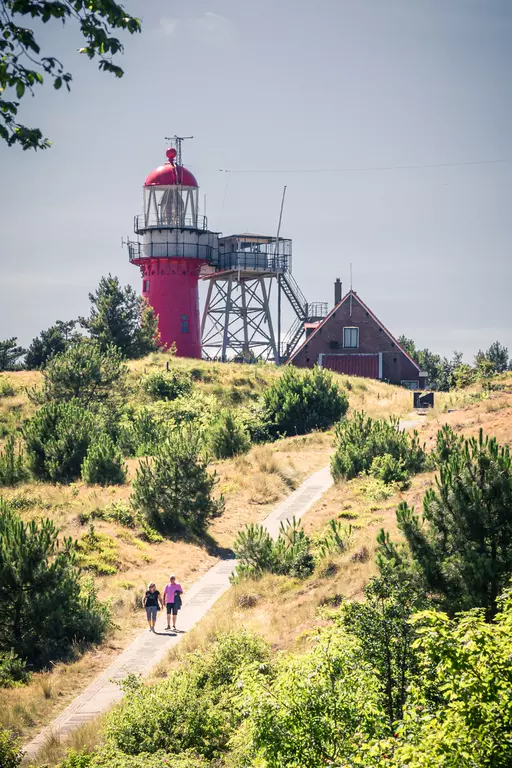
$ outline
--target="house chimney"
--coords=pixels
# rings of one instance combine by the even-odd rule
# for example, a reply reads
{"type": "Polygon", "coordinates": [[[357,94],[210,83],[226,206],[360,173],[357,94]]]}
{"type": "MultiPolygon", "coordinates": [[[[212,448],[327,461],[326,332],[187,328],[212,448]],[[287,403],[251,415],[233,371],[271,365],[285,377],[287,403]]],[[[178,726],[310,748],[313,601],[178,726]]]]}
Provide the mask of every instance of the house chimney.
{"type": "Polygon", "coordinates": [[[334,286],[334,303],[335,307],[341,300],[342,296],[342,284],[339,278],[336,278],[336,280],[334,286]]]}

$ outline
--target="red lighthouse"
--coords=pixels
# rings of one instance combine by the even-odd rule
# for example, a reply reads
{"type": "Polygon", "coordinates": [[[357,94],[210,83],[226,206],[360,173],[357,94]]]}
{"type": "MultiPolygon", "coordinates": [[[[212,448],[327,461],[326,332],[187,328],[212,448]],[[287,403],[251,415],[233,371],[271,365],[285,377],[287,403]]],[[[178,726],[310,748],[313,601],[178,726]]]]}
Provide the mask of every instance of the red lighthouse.
{"type": "Polygon", "coordinates": [[[175,342],[178,357],[201,358],[198,283],[201,266],[215,262],[218,251],[218,239],[216,233],[208,231],[206,217],[198,215],[198,184],[193,174],[177,162],[177,150],[172,148],[167,150],[167,162],[150,173],[144,184],[144,209],[142,214],[135,217],[134,232],[141,237],[137,242],[128,242],[130,262],[140,267],[143,281],[142,294],[149,302],[158,317],[158,326],[162,343],[169,347],[175,342]]]}

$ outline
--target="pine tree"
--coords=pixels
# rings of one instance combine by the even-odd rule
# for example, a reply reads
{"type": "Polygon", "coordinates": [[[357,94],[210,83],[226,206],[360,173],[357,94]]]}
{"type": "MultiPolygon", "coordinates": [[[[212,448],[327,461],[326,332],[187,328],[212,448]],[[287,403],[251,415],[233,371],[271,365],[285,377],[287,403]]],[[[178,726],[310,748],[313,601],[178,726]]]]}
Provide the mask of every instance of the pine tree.
{"type": "MultiPolygon", "coordinates": [[[[441,466],[435,489],[429,489],[423,498],[423,520],[404,501],[397,509],[398,526],[404,534],[413,560],[423,579],[428,593],[450,613],[477,607],[485,608],[487,619],[492,619],[496,612],[499,593],[507,586],[512,575],[512,461],[508,446],[500,447],[495,438],[484,437],[481,429],[479,439],[467,439],[453,451],[453,445],[445,445],[444,455],[448,458],[441,466]]],[[[387,554],[389,559],[401,559],[396,549],[390,542],[381,540],[381,554],[387,554]]],[[[438,439],[438,450],[443,440],[442,434],[438,439]]]]}
{"type": "Polygon", "coordinates": [[[84,407],[92,407],[119,399],[123,396],[127,372],[121,353],[118,348],[109,345],[104,351],[96,340],[82,338],[51,360],[43,371],[42,401],[64,402],[77,401],[84,407]]]}
{"type": "Polygon", "coordinates": [[[222,511],[223,499],[216,500],[211,496],[216,483],[215,475],[208,472],[206,460],[202,457],[200,440],[198,435],[189,431],[177,431],[159,446],[154,458],[141,460],[133,486],[131,501],[134,508],[146,516],[149,525],[166,534],[187,532],[201,535],[206,529],[208,521],[222,511]]]}
{"type": "Polygon", "coordinates": [[[93,593],[84,595],[71,539],[58,540],[58,530],[50,519],[35,520],[25,523],[0,497],[0,650],[12,650],[31,664],[39,665],[64,655],[75,641],[100,641],[109,627],[109,616],[96,601],[93,593]]]}
{"type": "Polygon", "coordinates": [[[0,341],[0,371],[4,371],[15,370],[21,367],[18,362],[19,358],[25,354],[26,350],[17,344],[17,337],[12,337],[6,340],[0,341]]]}
{"type": "Polygon", "coordinates": [[[39,336],[33,339],[27,351],[25,362],[26,367],[30,370],[42,368],[56,355],[65,351],[76,337],[73,333],[77,321],[57,321],[55,324],[46,330],[41,332],[39,336]]]}
{"type": "Polygon", "coordinates": [[[136,358],[158,349],[157,321],[151,307],[129,286],[122,288],[118,278],[109,274],[108,277],[102,277],[95,293],[90,293],[91,310],[88,318],[80,318],[80,323],[99,344],[103,352],[112,345],[117,347],[126,358],[136,358]]]}

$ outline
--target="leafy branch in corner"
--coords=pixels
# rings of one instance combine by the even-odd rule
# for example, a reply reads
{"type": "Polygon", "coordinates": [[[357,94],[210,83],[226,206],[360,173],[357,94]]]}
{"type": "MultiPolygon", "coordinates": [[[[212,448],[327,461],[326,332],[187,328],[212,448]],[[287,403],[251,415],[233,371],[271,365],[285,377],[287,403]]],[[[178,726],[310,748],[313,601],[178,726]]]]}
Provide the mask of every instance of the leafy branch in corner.
{"type": "Polygon", "coordinates": [[[34,31],[24,26],[25,16],[45,24],[52,20],[59,20],[63,26],[70,22],[77,23],[86,44],[78,51],[91,59],[99,56],[99,70],[113,73],[117,77],[123,77],[123,70],[113,62],[114,55],[123,52],[123,46],[117,37],[112,36],[112,30],[123,30],[133,34],[140,31],[141,25],[139,20],[127,14],[122,5],[111,0],[0,0],[0,136],[10,147],[17,143],[24,149],[44,149],[50,147],[50,141],[44,137],[40,129],[27,127],[17,122],[18,109],[22,98],[28,93],[34,96],[34,87],[43,84],[45,76],[52,80],[54,88],[58,90],[64,86],[69,92],[72,75],[66,71],[62,62],[54,56],[43,56],[34,31]]]}

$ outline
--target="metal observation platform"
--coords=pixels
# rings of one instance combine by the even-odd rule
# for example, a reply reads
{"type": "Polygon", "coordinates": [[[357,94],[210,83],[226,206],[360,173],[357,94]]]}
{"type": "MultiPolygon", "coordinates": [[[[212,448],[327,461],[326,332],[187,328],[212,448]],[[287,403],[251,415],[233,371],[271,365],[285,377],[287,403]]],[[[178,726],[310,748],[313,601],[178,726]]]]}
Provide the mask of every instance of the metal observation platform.
{"type": "Polygon", "coordinates": [[[212,269],[202,276],[208,286],[201,326],[203,357],[225,361],[229,359],[250,362],[258,359],[273,360],[278,364],[288,357],[304,333],[306,323],[316,321],[327,315],[327,303],[309,305],[291,273],[292,259],[292,240],[285,238],[246,233],[219,238],[218,258],[212,262],[212,269]],[[287,299],[296,316],[295,321],[283,340],[281,340],[282,297],[287,299]]]}

